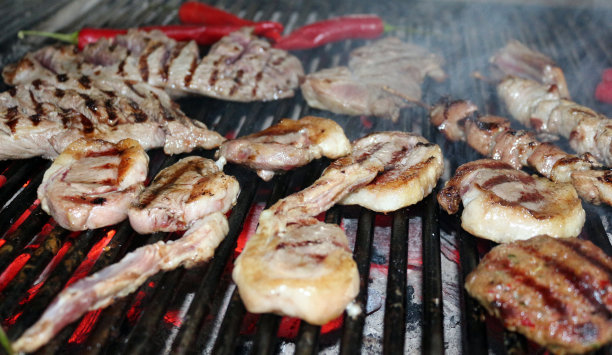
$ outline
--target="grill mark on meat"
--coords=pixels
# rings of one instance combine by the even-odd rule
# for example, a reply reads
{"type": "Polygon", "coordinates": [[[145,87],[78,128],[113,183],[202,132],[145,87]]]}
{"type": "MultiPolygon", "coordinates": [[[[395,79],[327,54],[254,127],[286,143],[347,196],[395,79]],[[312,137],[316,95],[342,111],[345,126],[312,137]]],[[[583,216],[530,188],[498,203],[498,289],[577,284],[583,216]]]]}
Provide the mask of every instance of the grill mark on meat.
{"type": "Polygon", "coordinates": [[[105,106],[107,113],[108,117],[107,117],[109,125],[114,126],[118,123],[117,118],[117,113],[116,113],[114,105],[113,106],[112,100],[108,99],[109,100],[105,100],[105,106]]]}
{"type": "Polygon", "coordinates": [[[117,155],[121,153],[117,148],[111,148],[111,149],[96,151],[90,151],[85,154],[85,157],[91,158],[93,157],[97,157],[112,156],[117,155]]]}
{"type": "Polygon", "coordinates": [[[572,241],[561,239],[559,239],[558,242],[564,245],[572,250],[586,261],[601,270],[607,273],[608,279],[612,280],[612,269],[605,264],[601,261],[596,253],[592,253],[588,250],[586,250],[579,245],[574,244],[572,241]]]}
{"type": "Polygon", "coordinates": [[[32,83],[33,87],[37,90],[40,90],[40,86],[42,85],[42,80],[40,79],[35,79],[32,83]]]}
{"type": "Polygon", "coordinates": [[[189,87],[191,82],[193,78],[193,74],[195,73],[197,66],[197,58],[194,57],[192,60],[190,67],[190,69],[184,79],[184,85],[185,87],[189,87]]]}
{"type": "Polygon", "coordinates": [[[57,81],[60,82],[65,82],[69,79],[67,75],[65,74],[58,74],[56,77],[57,81]]]}
{"type": "Polygon", "coordinates": [[[89,200],[82,196],[64,196],[63,199],[67,201],[69,201],[73,203],[85,204],[96,205],[101,205],[105,203],[106,202],[106,198],[102,197],[97,197],[90,200],[89,200]]]}
{"type": "Polygon", "coordinates": [[[209,80],[209,84],[210,86],[214,86],[216,83],[218,79],[218,69],[215,68],[212,72],[210,77],[209,80]]]}
{"type": "MultiPolygon", "coordinates": [[[[518,282],[540,294],[542,299],[546,306],[555,310],[561,315],[565,317],[567,314],[567,309],[565,304],[554,295],[548,287],[537,283],[535,279],[516,268],[514,268],[509,260],[503,259],[505,260],[496,260],[491,263],[496,264],[499,269],[508,273],[512,279],[518,282]]],[[[495,307],[501,310],[499,307],[495,307]]]]}
{"type": "Polygon", "coordinates": [[[161,43],[157,43],[152,46],[148,48],[147,49],[139,59],[139,70],[142,78],[144,82],[148,82],[149,76],[148,58],[154,51],[162,45],[161,43]]]}
{"type": "Polygon", "coordinates": [[[112,98],[116,97],[116,96],[115,92],[114,92],[110,90],[103,90],[104,93],[108,96],[112,98]]]}
{"type": "MultiPolygon", "coordinates": [[[[323,240],[306,240],[302,241],[288,241],[279,243],[274,249],[278,250],[289,248],[300,248],[310,246],[323,244],[323,240]]],[[[344,245],[336,241],[329,241],[334,246],[343,249],[348,249],[344,245]]]]}
{"type": "Polygon", "coordinates": [[[79,116],[81,120],[81,123],[83,127],[83,131],[85,134],[89,134],[93,132],[94,130],[94,126],[93,124],[84,114],[80,113],[79,116]]]}
{"type": "Polygon", "coordinates": [[[17,106],[13,106],[13,107],[8,108],[6,116],[6,125],[8,126],[12,133],[16,133],[16,126],[18,122],[19,121],[17,117],[19,112],[17,106]]]}
{"type": "Polygon", "coordinates": [[[91,87],[91,79],[87,76],[86,75],[82,75],[78,80],[79,84],[85,89],[90,89],[91,87]]]}
{"type": "Polygon", "coordinates": [[[189,42],[179,42],[175,47],[167,61],[164,63],[163,68],[160,74],[165,82],[168,80],[169,75],[169,71],[175,59],[178,58],[188,43],[189,42]]]}
{"type": "Polygon", "coordinates": [[[65,91],[61,89],[57,88],[56,87],[54,94],[54,96],[60,99],[64,97],[65,93],[65,91]]]}
{"type": "Polygon", "coordinates": [[[134,118],[135,122],[140,123],[144,122],[148,120],[148,117],[145,112],[142,111],[136,102],[132,101],[130,101],[129,106],[135,111],[131,114],[134,118]]]}
{"type": "Polygon", "coordinates": [[[72,111],[67,109],[63,109],[62,107],[62,110],[60,114],[63,127],[63,128],[67,128],[70,122],[70,114],[72,111]]]}
{"type": "Polygon", "coordinates": [[[142,98],[145,98],[145,96],[141,93],[135,89],[133,81],[126,80],[124,82],[128,88],[138,96],[142,98]]]}
{"type": "Polygon", "coordinates": [[[564,265],[554,258],[544,254],[532,246],[519,245],[519,248],[529,254],[546,262],[546,265],[552,267],[556,273],[561,274],[566,280],[570,282],[575,289],[600,313],[604,314],[607,319],[612,319],[612,312],[610,312],[602,301],[600,295],[605,294],[605,290],[598,289],[588,282],[588,280],[583,276],[578,275],[575,270],[564,265]]]}
{"type": "Polygon", "coordinates": [[[135,202],[134,206],[135,208],[144,209],[159,195],[161,195],[163,191],[169,188],[172,188],[172,185],[184,174],[189,171],[196,171],[198,166],[188,165],[184,165],[179,169],[173,170],[173,175],[164,177],[166,184],[160,186],[154,187],[150,186],[148,192],[140,196],[144,197],[135,202]]]}
{"type": "Polygon", "coordinates": [[[117,74],[122,77],[126,76],[125,75],[125,70],[124,72],[125,63],[128,56],[129,58],[129,52],[128,50],[128,55],[122,59],[118,66],[118,69],[117,74]]]}
{"type": "Polygon", "coordinates": [[[278,66],[284,62],[286,58],[286,56],[279,56],[279,57],[275,59],[272,63],[272,65],[277,66],[278,66]]]}
{"type": "Polygon", "coordinates": [[[85,104],[88,109],[98,117],[100,117],[100,113],[98,110],[97,102],[88,95],[83,93],[79,93],[79,97],[80,96],[85,100],[85,104]]]}
{"type": "Polygon", "coordinates": [[[239,85],[233,85],[229,92],[229,96],[233,96],[238,91],[239,85]]]}
{"type": "Polygon", "coordinates": [[[161,101],[160,101],[158,96],[155,92],[151,92],[151,95],[160,103],[159,107],[161,111],[163,117],[165,121],[173,121],[175,120],[175,116],[168,110],[168,108],[163,105],[161,105],[161,101]]]}
{"type": "Polygon", "coordinates": [[[17,93],[17,89],[14,87],[12,87],[8,89],[8,92],[11,97],[15,97],[17,93]]]}

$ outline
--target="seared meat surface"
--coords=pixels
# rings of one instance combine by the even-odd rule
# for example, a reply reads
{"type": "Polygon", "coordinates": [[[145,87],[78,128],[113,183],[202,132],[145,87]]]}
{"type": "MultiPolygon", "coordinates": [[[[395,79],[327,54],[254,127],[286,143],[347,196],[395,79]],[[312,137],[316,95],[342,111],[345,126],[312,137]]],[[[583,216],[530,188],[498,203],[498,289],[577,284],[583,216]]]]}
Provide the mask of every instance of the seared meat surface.
{"type": "Polygon", "coordinates": [[[51,215],[59,225],[71,231],[93,229],[118,223],[127,217],[127,209],[143,188],[148,169],[148,157],[136,140],[126,139],[115,144],[99,140],[94,140],[81,138],[70,145],[57,158],[45,173],[41,184],[37,190],[42,209],[51,215]]]}
{"type": "Polygon", "coordinates": [[[570,184],[556,183],[544,178],[528,174],[500,161],[484,159],[462,164],[438,195],[438,203],[450,214],[458,212],[460,202],[464,203],[461,219],[463,229],[476,236],[500,243],[526,239],[542,234],[546,234],[556,238],[575,237],[580,233],[585,221],[585,212],[574,188],[570,184]]]}
{"type": "Polygon", "coordinates": [[[495,116],[479,116],[475,114],[477,107],[468,101],[458,100],[456,101],[444,101],[436,105],[431,111],[431,122],[440,129],[447,138],[453,141],[464,140],[473,148],[481,154],[509,164],[516,169],[520,169],[524,166],[533,168],[542,175],[556,182],[570,183],[574,186],[581,198],[591,203],[597,204],[604,203],[612,205],[612,171],[601,166],[591,154],[586,153],[578,156],[567,153],[551,143],[538,141],[533,133],[522,130],[514,130],[510,128],[510,120],[495,116]]]}
{"type": "Polygon", "coordinates": [[[443,63],[442,58],[416,45],[405,43],[396,38],[385,38],[366,46],[355,49],[351,54],[348,68],[344,66],[326,69],[307,75],[305,80],[301,87],[304,97],[310,106],[331,111],[336,113],[352,115],[370,115],[389,118],[394,121],[398,119],[400,109],[420,100],[421,96],[421,85],[426,76],[430,76],[435,79],[440,81],[445,79],[445,74],[441,67],[443,63]]]}
{"type": "Polygon", "coordinates": [[[132,228],[139,233],[144,234],[162,231],[168,232],[186,229],[192,222],[215,211],[225,213],[234,205],[240,189],[237,181],[234,177],[226,175],[211,160],[195,156],[183,159],[159,172],[152,182],[137,198],[127,211],[132,228]]]}
{"type": "Polygon", "coordinates": [[[256,170],[258,175],[266,182],[274,176],[275,171],[285,171],[308,164],[312,160],[320,158],[324,156],[333,159],[350,154],[351,145],[342,128],[332,120],[312,116],[308,116],[298,120],[282,119],[279,123],[260,132],[236,139],[228,141],[221,145],[216,155],[232,163],[244,165],[256,170]]]}
{"type": "Polygon", "coordinates": [[[612,340],[612,259],[589,241],[578,239],[556,239],[546,236],[539,236],[528,240],[510,243],[495,247],[485,256],[476,269],[468,275],[465,286],[469,294],[476,299],[492,314],[499,318],[508,329],[520,332],[530,339],[557,354],[582,353],[594,350],[612,340]]]}
{"type": "Polygon", "coordinates": [[[102,39],[87,46],[79,53],[74,46],[49,46],[27,55],[19,62],[4,69],[3,74],[6,83],[10,85],[24,84],[34,80],[65,73],[82,73],[89,76],[114,80],[142,82],[164,89],[173,96],[182,96],[186,94],[196,94],[234,101],[269,101],[292,96],[303,75],[303,69],[299,60],[285,51],[272,48],[268,42],[253,35],[251,28],[244,28],[223,38],[212,47],[207,55],[200,60],[196,42],[178,42],[165,36],[162,32],[130,30],[127,34],[110,39],[102,39]]]}

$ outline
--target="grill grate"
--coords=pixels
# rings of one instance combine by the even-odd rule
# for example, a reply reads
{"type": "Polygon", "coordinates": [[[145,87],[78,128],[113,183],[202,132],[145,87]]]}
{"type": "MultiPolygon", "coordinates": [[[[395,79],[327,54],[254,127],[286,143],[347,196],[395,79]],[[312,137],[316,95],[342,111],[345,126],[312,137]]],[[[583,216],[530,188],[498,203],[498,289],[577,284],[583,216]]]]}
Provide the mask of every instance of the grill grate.
{"type": "MultiPolygon", "coordinates": [[[[457,218],[440,211],[433,194],[418,204],[386,216],[363,209],[337,206],[326,213],[325,221],[343,225],[354,244],[354,255],[360,274],[360,291],[356,301],[366,311],[354,318],[344,317],[321,327],[273,315],[258,316],[247,313],[230,278],[232,263],[263,207],[314,182],[328,162],[322,161],[275,178],[272,182],[262,182],[251,172],[236,166],[226,166],[226,172],[237,177],[243,190],[229,218],[230,230],[210,263],[188,270],[182,269],[154,276],[133,293],[101,311],[91,312],[67,327],[38,353],[221,354],[246,353],[393,353],[464,354],[544,352],[518,334],[504,331],[499,322],[486,315],[481,307],[463,291],[463,280],[493,244],[462,232],[457,218]]],[[[473,100],[483,111],[508,116],[488,83],[471,79],[472,71],[486,69],[488,56],[510,38],[518,39],[553,56],[565,71],[574,100],[612,116],[612,107],[596,102],[591,94],[604,67],[612,65],[611,5],[594,3],[598,8],[520,4],[471,3],[458,1],[404,2],[390,0],[373,3],[361,0],[335,2],[312,0],[295,3],[288,0],[213,2],[213,4],[249,19],[271,19],[287,24],[287,32],[300,25],[334,15],[375,12],[397,28],[393,34],[439,52],[447,59],[448,82],[440,84],[425,82],[425,101],[431,103],[445,95],[473,100]]],[[[116,226],[75,234],[58,227],[37,204],[36,190],[49,163],[41,158],[24,161],[0,161],[0,319],[10,338],[15,338],[33,323],[60,290],[75,279],[110,265],[141,245],[177,238],[176,234],[159,233],[139,237],[126,221],[116,226]]],[[[448,162],[444,179],[462,163],[479,158],[467,145],[449,143],[428,124],[425,110],[420,108],[404,109],[398,123],[383,120],[348,117],[308,108],[299,93],[292,99],[266,103],[230,103],[199,97],[179,101],[185,113],[228,137],[240,136],[261,130],[285,117],[295,118],[311,114],[335,118],[352,140],[374,131],[391,130],[413,131],[440,145],[448,162]]],[[[0,5],[4,32],[0,36],[0,67],[17,60],[26,52],[44,44],[41,40],[16,41],[17,30],[28,28],[69,31],[86,26],[121,27],[175,22],[179,1],[88,0],[77,4],[58,0],[51,6],[40,0],[26,0],[18,6],[9,2],[0,5]]],[[[353,40],[297,53],[308,72],[346,62],[348,51],[366,42],[353,40]]],[[[612,256],[610,208],[585,205],[587,220],[581,237],[588,238],[612,256]]],[[[159,150],[150,151],[150,178],[183,156],[167,157],[159,150]]],[[[197,151],[210,159],[213,151],[197,151]]],[[[611,353],[610,345],[599,353],[611,353]]]]}

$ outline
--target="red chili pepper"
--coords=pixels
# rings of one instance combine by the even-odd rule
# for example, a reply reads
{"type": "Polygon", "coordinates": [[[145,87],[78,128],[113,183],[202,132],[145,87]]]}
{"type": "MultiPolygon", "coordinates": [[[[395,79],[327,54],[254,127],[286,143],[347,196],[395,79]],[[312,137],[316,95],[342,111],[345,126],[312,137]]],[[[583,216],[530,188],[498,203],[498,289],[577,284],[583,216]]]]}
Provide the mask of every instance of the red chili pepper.
{"type": "Polygon", "coordinates": [[[595,92],[595,98],[600,101],[608,103],[612,103],[612,68],[604,70],[602,74],[602,78],[601,82],[597,86],[595,92]]]}
{"type": "Polygon", "coordinates": [[[351,38],[368,39],[380,37],[390,26],[385,25],[381,18],[375,15],[348,15],[329,19],[313,23],[299,28],[276,42],[275,47],[288,50],[303,49],[307,49],[317,47],[328,43],[351,38]]]}
{"type": "MultiPolygon", "coordinates": [[[[180,6],[178,14],[180,22],[186,24],[196,24],[216,26],[225,26],[229,25],[242,26],[253,26],[259,23],[241,18],[233,14],[209,5],[193,1],[187,1],[180,6]]],[[[275,24],[275,28],[270,30],[269,33],[264,33],[263,35],[274,40],[279,39],[285,27],[281,23],[275,22],[271,22],[275,24]]]]}
{"type": "MultiPolygon", "coordinates": [[[[178,41],[194,40],[201,45],[209,45],[215,43],[223,37],[243,27],[239,25],[215,26],[191,25],[169,25],[165,26],[146,26],[138,29],[145,31],[160,30],[169,37],[178,41]]],[[[75,44],[77,44],[79,49],[83,49],[87,45],[96,41],[102,38],[112,38],[118,35],[125,34],[129,30],[123,29],[84,28],[79,31],[66,34],[35,31],[20,31],[18,35],[20,39],[25,35],[35,35],[48,37],[75,44]]],[[[276,22],[259,22],[252,25],[255,34],[264,36],[268,34],[277,27],[276,22]]]]}

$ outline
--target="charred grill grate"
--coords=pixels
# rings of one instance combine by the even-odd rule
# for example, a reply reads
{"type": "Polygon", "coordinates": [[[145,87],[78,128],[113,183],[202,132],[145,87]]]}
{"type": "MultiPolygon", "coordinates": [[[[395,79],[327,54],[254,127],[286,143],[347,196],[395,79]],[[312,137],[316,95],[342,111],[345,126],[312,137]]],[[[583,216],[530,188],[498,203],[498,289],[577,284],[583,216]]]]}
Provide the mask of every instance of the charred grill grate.
{"type": "MultiPolygon", "coordinates": [[[[460,230],[458,218],[441,213],[433,195],[416,205],[386,216],[353,207],[334,207],[324,216],[327,222],[342,224],[354,240],[354,253],[360,273],[361,289],[356,301],[366,312],[354,318],[347,317],[321,327],[272,315],[255,316],[247,313],[230,279],[231,264],[263,207],[310,184],[327,164],[320,161],[265,183],[245,169],[228,165],[226,172],[238,177],[243,191],[230,216],[230,232],[208,264],[189,270],[181,269],[152,277],[132,295],[122,298],[104,310],[91,312],[65,329],[38,353],[219,354],[246,353],[385,353],[520,353],[542,351],[517,334],[504,331],[498,322],[484,315],[483,309],[463,292],[463,279],[493,243],[477,239],[460,230]]],[[[299,2],[279,0],[262,2],[242,1],[212,3],[246,18],[278,20],[292,27],[333,15],[374,11],[398,28],[394,34],[439,52],[446,58],[450,80],[442,84],[426,83],[424,101],[431,103],[443,95],[472,99],[485,112],[505,114],[489,84],[471,78],[473,70],[485,70],[488,56],[510,38],[516,38],[553,56],[564,69],[574,99],[610,116],[612,107],[593,101],[592,91],[603,68],[612,64],[611,6],[601,3],[599,8],[551,7],[528,4],[500,4],[449,2],[395,2],[344,1],[337,4],[319,0],[299,2]]],[[[36,202],[36,190],[49,163],[41,159],[0,162],[0,321],[13,340],[32,324],[60,290],[75,279],[102,269],[141,245],[178,237],[174,234],[159,233],[140,237],[124,222],[116,226],[75,234],[58,227],[36,202]]],[[[285,117],[300,117],[311,113],[334,118],[343,126],[350,140],[381,129],[419,132],[442,147],[449,172],[465,162],[479,157],[464,144],[449,144],[428,125],[425,110],[418,108],[404,110],[398,122],[341,116],[308,108],[299,94],[295,98],[276,102],[247,104],[222,102],[201,97],[185,99],[179,103],[188,115],[229,137],[254,133],[285,117]]],[[[0,5],[0,13],[4,13],[0,66],[14,61],[43,42],[17,42],[14,36],[19,29],[40,25],[41,29],[70,31],[86,26],[120,27],[174,22],[179,1],[86,1],[78,4],[60,0],[49,6],[41,0],[28,0],[18,5],[8,1],[0,5]]],[[[298,54],[307,72],[347,62],[347,53],[363,41],[347,41],[298,54]]],[[[612,247],[608,239],[610,208],[585,205],[588,215],[583,234],[612,256],[612,247]]],[[[165,156],[160,150],[150,151],[150,177],[181,158],[165,156]]],[[[194,153],[212,157],[212,151],[199,151],[194,153]]],[[[610,345],[599,352],[611,353],[610,345]]]]}

